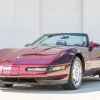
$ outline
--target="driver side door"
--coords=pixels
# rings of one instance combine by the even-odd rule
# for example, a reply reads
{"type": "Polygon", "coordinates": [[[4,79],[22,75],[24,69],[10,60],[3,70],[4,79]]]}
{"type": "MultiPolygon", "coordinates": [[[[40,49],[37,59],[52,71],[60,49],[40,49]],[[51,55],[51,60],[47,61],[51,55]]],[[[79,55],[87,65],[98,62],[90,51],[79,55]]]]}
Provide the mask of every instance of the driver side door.
{"type": "Polygon", "coordinates": [[[96,44],[97,43],[92,43],[91,49],[89,51],[89,60],[87,62],[87,70],[94,70],[92,71],[100,70],[100,45],[96,44]]]}

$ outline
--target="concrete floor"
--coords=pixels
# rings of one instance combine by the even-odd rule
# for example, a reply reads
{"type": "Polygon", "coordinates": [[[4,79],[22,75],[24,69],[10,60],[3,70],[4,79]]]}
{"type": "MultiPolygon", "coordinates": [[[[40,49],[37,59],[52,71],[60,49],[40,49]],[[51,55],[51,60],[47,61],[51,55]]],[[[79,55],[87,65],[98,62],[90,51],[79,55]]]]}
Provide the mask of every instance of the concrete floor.
{"type": "Polygon", "coordinates": [[[76,90],[63,90],[60,86],[46,87],[47,86],[41,87],[32,87],[28,85],[24,86],[26,85],[22,86],[16,85],[12,88],[2,88],[1,86],[0,91],[0,100],[23,100],[21,99],[26,100],[68,100],[66,99],[73,100],[100,100],[100,79],[98,78],[88,78],[84,79],[83,83],[80,89],[76,90]]]}

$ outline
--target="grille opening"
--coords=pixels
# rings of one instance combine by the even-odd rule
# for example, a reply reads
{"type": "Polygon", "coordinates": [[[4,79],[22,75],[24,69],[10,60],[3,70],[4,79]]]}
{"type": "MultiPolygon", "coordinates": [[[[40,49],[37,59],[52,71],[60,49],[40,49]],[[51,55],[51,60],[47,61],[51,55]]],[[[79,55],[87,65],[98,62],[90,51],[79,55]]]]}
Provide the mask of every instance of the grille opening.
{"type": "Polygon", "coordinates": [[[37,81],[35,79],[31,78],[25,78],[27,79],[23,78],[19,79],[21,78],[10,78],[4,79],[6,78],[0,80],[3,80],[1,81],[13,82],[23,82],[21,83],[28,82],[33,82],[37,83],[37,81]]]}

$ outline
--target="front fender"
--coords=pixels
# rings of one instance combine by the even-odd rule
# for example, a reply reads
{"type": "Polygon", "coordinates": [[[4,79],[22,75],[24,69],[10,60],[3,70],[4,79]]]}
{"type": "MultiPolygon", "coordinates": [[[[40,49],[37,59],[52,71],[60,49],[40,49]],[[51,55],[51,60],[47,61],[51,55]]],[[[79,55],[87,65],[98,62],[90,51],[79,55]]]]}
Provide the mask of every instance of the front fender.
{"type": "Polygon", "coordinates": [[[77,49],[69,49],[65,51],[64,51],[63,55],[54,61],[52,64],[56,65],[59,64],[71,64],[74,58],[77,54],[78,53],[77,49]]]}

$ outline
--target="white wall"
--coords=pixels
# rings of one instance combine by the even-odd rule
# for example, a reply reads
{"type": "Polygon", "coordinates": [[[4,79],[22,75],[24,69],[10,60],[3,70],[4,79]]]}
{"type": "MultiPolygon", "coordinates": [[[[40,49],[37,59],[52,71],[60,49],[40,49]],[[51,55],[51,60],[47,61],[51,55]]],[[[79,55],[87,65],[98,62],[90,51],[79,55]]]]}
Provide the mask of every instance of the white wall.
{"type": "Polygon", "coordinates": [[[64,32],[84,32],[82,31],[89,33],[90,36],[93,40],[100,41],[99,36],[100,32],[99,34],[100,28],[99,29],[100,21],[100,15],[99,8],[100,0],[0,0],[0,48],[9,47],[23,47],[23,45],[29,42],[31,42],[37,37],[41,34],[47,33],[64,32]]]}
{"type": "Polygon", "coordinates": [[[41,34],[39,34],[39,33],[56,32],[81,32],[82,28],[81,30],[81,1],[79,0],[0,0],[0,48],[7,47],[22,47],[25,43],[30,42],[36,37],[41,34]]]}
{"type": "Polygon", "coordinates": [[[88,33],[91,39],[91,40],[95,41],[100,42],[100,0],[84,0],[84,32],[88,33]]]}
{"type": "Polygon", "coordinates": [[[41,14],[42,18],[41,16],[42,25],[41,29],[42,33],[51,32],[80,32],[82,31],[81,26],[81,0],[42,0],[41,14]]]}
{"type": "Polygon", "coordinates": [[[39,5],[38,0],[0,0],[0,48],[7,47],[21,47],[28,42],[31,42],[38,34],[37,35],[39,29],[38,28],[38,9],[39,11],[38,3],[39,5]]]}

